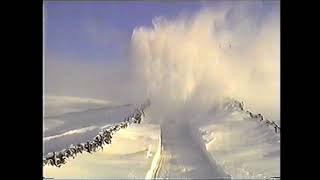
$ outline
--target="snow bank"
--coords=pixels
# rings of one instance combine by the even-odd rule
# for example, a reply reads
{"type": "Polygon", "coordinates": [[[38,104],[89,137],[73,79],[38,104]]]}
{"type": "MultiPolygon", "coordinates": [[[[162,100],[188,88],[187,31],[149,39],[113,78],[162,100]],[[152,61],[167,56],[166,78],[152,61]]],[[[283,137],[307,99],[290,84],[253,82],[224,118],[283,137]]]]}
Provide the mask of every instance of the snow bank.
{"type": "Polygon", "coordinates": [[[156,154],[155,154],[153,159],[152,162],[151,166],[147,173],[145,177],[145,179],[154,179],[156,175],[158,169],[160,165],[161,158],[162,152],[162,132],[160,131],[158,147],[156,154]]]}
{"type": "MultiPolygon", "coordinates": [[[[196,129],[190,128],[190,130],[193,135],[192,137],[197,139],[194,141],[197,142],[201,150],[202,154],[206,155],[205,156],[209,161],[212,168],[212,169],[219,168],[219,171],[223,172],[224,170],[219,166],[217,166],[217,162],[215,161],[213,156],[212,155],[208,150],[206,143],[208,141],[202,141],[202,137],[200,132],[202,132],[198,130],[200,129],[196,129]]],[[[228,176],[223,178],[228,179],[229,174],[228,176]]]]}
{"type": "Polygon", "coordinates": [[[230,113],[220,116],[215,116],[207,125],[200,127],[201,134],[203,139],[206,144],[206,149],[208,152],[215,160],[219,164],[224,168],[225,172],[229,174],[234,178],[242,178],[246,179],[251,178],[267,178],[280,176],[280,134],[274,133],[273,129],[268,128],[262,123],[253,119],[248,119],[244,113],[230,113]]]}
{"type": "Polygon", "coordinates": [[[151,124],[140,124],[138,125],[133,125],[114,134],[112,144],[105,145],[103,151],[99,151],[92,154],[87,153],[79,154],[77,158],[73,159],[71,158],[66,161],[69,161],[60,168],[52,166],[43,166],[43,174],[45,177],[49,177],[69,179],[99,179],[103,178],[122,179],[144,178],[157,154],[158,153],[153,153],[151,158],[146,158],[147,150],[151,144],[151,151],[156,152],[158,149],[160,139],[159,138],[160,130],[159,125],[151,124]]]}

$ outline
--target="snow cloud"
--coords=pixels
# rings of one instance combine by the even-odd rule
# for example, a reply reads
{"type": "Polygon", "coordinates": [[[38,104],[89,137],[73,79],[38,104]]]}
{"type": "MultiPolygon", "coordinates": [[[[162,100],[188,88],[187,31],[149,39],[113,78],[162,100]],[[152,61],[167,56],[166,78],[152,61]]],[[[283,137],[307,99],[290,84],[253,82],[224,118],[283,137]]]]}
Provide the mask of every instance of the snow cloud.
{"type": "Polygon", "coordinates": [[[223,97],[232,97],[246,102],[248,107],[253,107],[258,111],[275,111],[279,109],[280,89],[280,36],[279,9],[277,5],[272,12],[262,17],[257,18],[256,14],[250,12],[251,6],[237,4],[218,9],[212,8],[204,9],[190,16],[181,16],[174,20],[161,17],[154,17],[152,27],[141,26],[134,29],[131,44],[131,65],[137,78],[142,84],[143,91],[152,99],[153,105],[158,104],[162,112],[166,109],[170,110],[190,104],[194,107],[211,104],[223,97]]]}

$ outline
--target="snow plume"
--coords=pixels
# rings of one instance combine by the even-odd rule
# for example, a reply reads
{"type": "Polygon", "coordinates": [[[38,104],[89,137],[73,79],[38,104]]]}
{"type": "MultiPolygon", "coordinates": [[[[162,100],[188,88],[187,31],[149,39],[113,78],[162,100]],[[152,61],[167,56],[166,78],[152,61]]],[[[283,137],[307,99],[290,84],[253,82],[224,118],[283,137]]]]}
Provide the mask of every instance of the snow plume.
{"type": "Polygon", "coordinates": [[[230,97],[244,101],[250,106],[261,112],[279,110],[280,70],[280,38],[279,7],[277,6],[270,12],[263,16],[258,11],[250,11],[253,7],[236,4],[218,10],[214,8],[204,9],[190,16],[180,16],[175,19],[168,19],[164,17],[154,17],[152,27],[141,26],[134,29],[131,41],[131,64],[134,68],[134,72],[139,81],[143,82],[141,86],[153,103],[153,108],[157,103],[159,109],[163,112],[188,106],[193,109],[197,107],[206,107],[224,97],[230,97]]]}

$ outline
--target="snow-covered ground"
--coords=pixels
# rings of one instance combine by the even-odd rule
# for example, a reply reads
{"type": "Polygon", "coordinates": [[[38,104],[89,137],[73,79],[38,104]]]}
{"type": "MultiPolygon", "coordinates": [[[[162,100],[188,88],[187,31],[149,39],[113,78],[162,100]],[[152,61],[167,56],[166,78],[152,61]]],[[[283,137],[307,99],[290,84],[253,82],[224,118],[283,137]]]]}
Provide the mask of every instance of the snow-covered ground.
{"type": "MultiPolygon", "coordinates": [[[[65,178],[143,178],[152,176],[154,171],[159,178],[191,178],[204,179],[221,177],[226,178],[263,178],[280,176],[280,134],[276,134],[273,129],[255,119],[251,119],[243,112],[230,108],[226,108],[225,104],[221,104],[208,111],[197,112],[186,110],[166,115],[163,121],[159,124],[149,124],[148,113],[142,124],[132,125],[125,129],[122,129],[113,136],[111,145],[104,145],[104,151],[91,154],[85,152],[74,159],[68,159],[66,164],[60,168],[49,166],[43,167],[44,177],[65,178]],[[161,124],[162,138],[161,154],[159,153],[160,135],[160,124],[161,124]]],[[[121,121],[134,110],[135,105],[116,105],[112,103],[98,100],[89,100],[81,98],[57,97],[50,97],[46,104],[44,123],[44,154],[53,151],[59,151],[71,145],[91,140],[103,126],[121,121]]]]}
{"type": "Polygon", "coordinates": [[[158,178],[187,178],[206,179],[215,178],[250,179],[261,178],[280,177],[280,134],[275,134],[273,127],[267,127],[266,124],[256,119],[252,119],[245,113],[236,108],[228,98],[226,101],[213,106],[209,111],[205,110],[198,110],[194,111],[189,109],[168,116],[168,120],[165,120],[161,125],[163,133],[163,151],[161,167],[158,178]]]}
{"type": "MultiPolygon", "coordinates": [[[[158,149],[160,129],[159,125],[142,123],[138,125],[132,125],[125,129],[121,129],[120,131],[113,135],[112,144],[104,146],[104,152],[100,151],[90,154],[85,152],[78,155],[75,159],[69,158],[65,164],[59,168],[51,166],[44,166],[43,171],[44,177],[63,178],[144,178],[150,168],[154,156],[158,149]]],[[[134,109],[134,105],[115,105],[111,103],[98,100],[80,98],[62,97],[53,96],[51,97],[46,97],[45,105],[44,130],[44,154],[53,151],[59,151],[67,147],[71,144],[75,144],[92,139],[99,131],[103,127],[110,124],[122,121],[124,117],[128,116],[134,109]],[[55,124],[52,121],[60,122],[55,124]]]]}
{"type": "Polygon", "coordinates": [[[173,123],[163,123],[161,127],[162,128],[163,160],[161,167],[158,177],[163,178],[180,178],[203,179],[210,179],[214,178],[217,179],[221,178],[228,179],[230,176],[224,172],[224,170],[210,157],[208,157],[205,151],[202,147],[202,139],[198,138],[194,136],[188,123],[183,121],[169,121],[173,123]]]}
{"type": "Polygon", "coordinates": [[[78,112],[86,110],[91,109],[108,106],[109,105],[110,107],[111,103],[109,102],[95,99],[87,98],[74,97],[64,96],[45,96],[44,99],[45,117],[63,115],[61,114],[73,112],[78,112]]]}
{"type": "Polygon", "coordinates": [[[222,166],[226,173],[230,174],[234,178],[257,178],[280,177],[280,134],[275,133],[272,127],[268,127],[263,123],[255,119],[250,119],[244,112],[228,110],[216,109],[203,118],[208,119],[208,121],[199,128],[200,132],[205,143],[207,150],[217,162],[222,166]]]}
{"type": "Polygon", "coordinates": [[[91,154],[85,152],[74,159],[68,159],[68,162],[60,168],[49,166],[45,166],[43,171],[45,177],[64,178],[107,178],[144,178],[146,175],[150,167],[155,153],[157,152],[159,140],[159,126],[150,124],[146,125],[143,124],[139,125],[135,125],[121,130],[113,136],[112,143],[111,145],[105,145],[103,151],[99,151],[91,154]]]}
{"type": "Polygon", "coordinates": [[[120,105],[105,101],[85,98],[71,97],[47,96],[46,95],[44,103],[45,104],[43,124],[44,136],[44,154],[54,151],[59,151],[70,146],[70,144],[76,144],[90,140],[99,132],[100,128],[106,125],[123,121],[123,119],[134,111],[135,105],[120,105]]]}

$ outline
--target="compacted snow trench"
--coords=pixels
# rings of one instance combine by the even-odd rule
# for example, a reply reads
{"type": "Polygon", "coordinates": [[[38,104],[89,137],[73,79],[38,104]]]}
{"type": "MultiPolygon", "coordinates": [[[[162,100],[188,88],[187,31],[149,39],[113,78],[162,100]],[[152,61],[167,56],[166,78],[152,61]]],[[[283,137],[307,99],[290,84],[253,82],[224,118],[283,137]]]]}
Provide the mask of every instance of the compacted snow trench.
{"type": "Polygon", "coordinates": [[[162,157],[157,178],[195,178],[199,179],[216,178],[224,178],[228,179],[230,176],[225,173],[214,161],[211,161],[202,149],[200,144],[202,140],[194,136],[190,130],[189,126],[187,122],[169,121],[172,123],[162,123],[161,127],[162,133],[162,144],[163,148],[162,157]]]}

